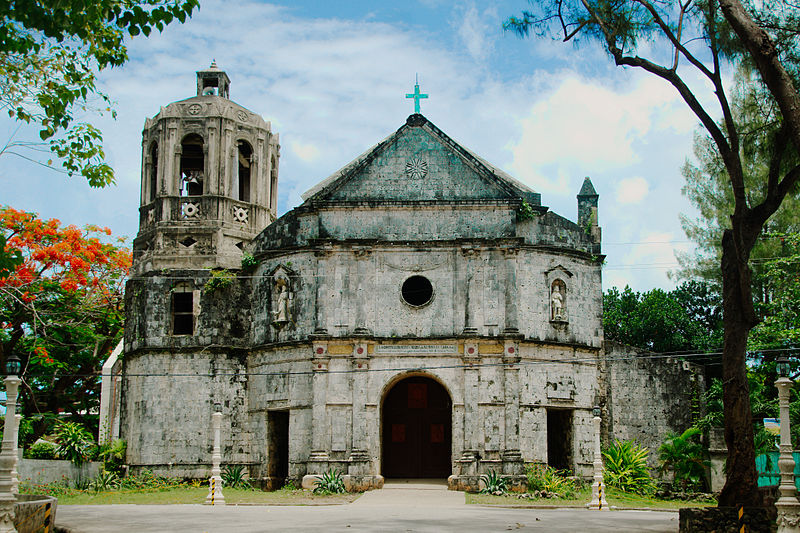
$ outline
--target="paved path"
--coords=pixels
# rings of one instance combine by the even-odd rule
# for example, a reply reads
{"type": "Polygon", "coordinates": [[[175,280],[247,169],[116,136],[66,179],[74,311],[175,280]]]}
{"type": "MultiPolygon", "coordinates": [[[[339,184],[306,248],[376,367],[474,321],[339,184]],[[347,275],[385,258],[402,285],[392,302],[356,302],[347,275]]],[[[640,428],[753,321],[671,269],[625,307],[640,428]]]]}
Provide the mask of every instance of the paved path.
{"type": "Polygon", "coordinates": [[[513,509],[465,505],[463,493],[447,491],[445,487],[428,484],[387,484],[383,490],[368,492],[352,504],[332,506],[238,506],[210,507],[199,505],[137,505],[59,506],[57,512],[57,526],[65,528],[71,533],[107,533],[111,532],[156,533],[190,532],[209,533],[311,532],[395,532],[406,533],[538,531],[571,533],[606,532],[622,533],[635,532],[676,533],[678,528],[678,514],[673,512],[629,511],[592,512],[581,509],[513,509]]]}

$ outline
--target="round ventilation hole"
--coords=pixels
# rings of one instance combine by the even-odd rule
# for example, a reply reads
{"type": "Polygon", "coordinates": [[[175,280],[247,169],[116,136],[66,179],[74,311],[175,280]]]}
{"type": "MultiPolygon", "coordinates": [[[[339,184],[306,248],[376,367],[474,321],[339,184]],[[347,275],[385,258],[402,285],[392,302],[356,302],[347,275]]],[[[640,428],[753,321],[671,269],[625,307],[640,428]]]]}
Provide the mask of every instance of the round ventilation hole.
{"type": "Polygon", "coordinates": [[[422,276],[417,275],[409,277],[403,284],[401,292],[403,300],[409,305],[417,307],[423,306],[429,303],[433,296],[433,288],[430,281],[422,276]]]}

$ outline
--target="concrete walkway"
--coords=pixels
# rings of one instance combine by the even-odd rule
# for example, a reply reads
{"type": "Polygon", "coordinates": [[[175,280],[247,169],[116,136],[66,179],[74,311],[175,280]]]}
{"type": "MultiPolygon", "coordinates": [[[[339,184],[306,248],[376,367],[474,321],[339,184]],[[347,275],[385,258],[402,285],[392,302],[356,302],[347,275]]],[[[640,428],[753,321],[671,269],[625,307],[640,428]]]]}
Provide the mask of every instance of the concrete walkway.
{"type": "Polygon", "coordinates": [[[677,512],[627,511],[596,512],[579,509],[514,509],[466,505],[464,493],[447,491],[444,484],[416,481],[387,483],[383,490],[367,492],[352,504],[331,506],[236,506],[210,507],[199,505],[132,505],[58,506],[56,525],[69,533],[106,533],[111,532],[156,533],[190,532],[209,533],[316,532],[391,532],[412,533],[532,531],[562,533],[587,532],[642,532],[675,533],[679,529],[677,512]]]}

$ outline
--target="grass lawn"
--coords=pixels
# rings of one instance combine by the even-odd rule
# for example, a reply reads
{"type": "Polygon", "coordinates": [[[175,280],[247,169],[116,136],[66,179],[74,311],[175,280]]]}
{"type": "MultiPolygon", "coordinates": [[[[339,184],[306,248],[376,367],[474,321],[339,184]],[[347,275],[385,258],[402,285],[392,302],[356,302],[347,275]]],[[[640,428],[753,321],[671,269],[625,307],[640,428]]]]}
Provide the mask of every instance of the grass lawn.
{"type": "MultiPolygon", "coordinates": [[[[145,504],[199,504],[204,502],[208,492],[208,487],[182,487],[170,489],[153,491],[137,490],[125,490],[101,492],[87,492],[65,495],[58,495],[58,505],[145,504]]],[[[342,504],[351,502],[358,498],[361,494],[316,495],[309,491],[299,490],[282,490],[271,492],[225,488],[223,492],[227,504],[282,505],[313,505],[342,504]]]]}
{"type": "MultiPolygon", "coordinates": [[[[499,505],[510,506],[547,506],[584,507],[591,499],[591,487],[586,487],[576,493],[576,497],[572,499],[521,499],[513,494],[500,496],[467,493],[466,498],[467,504],[499,505]]],[[[716,502],[700,501],[662,500],[623,492],[609,487],[606,493],[606,499],[609,505],[621,508],[642,508],[676,510],[683,507],[700,507],[715,506],[716,502]]]]}

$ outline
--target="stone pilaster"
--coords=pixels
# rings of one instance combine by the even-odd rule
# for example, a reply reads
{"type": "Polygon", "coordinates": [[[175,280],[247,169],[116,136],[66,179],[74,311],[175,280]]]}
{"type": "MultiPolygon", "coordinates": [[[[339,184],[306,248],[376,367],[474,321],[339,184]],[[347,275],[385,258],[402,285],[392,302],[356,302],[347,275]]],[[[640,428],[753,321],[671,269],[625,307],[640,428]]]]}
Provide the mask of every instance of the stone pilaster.
{"type": "Polygon", "coordinates": [[[326,275],[326,270],[327,260],[332,251],[331,246],[327,246],[314,251],[316,259],[316,271],[315,320],[315,326],[314,335],[328,335],[327,323],[328,319],[328,283],[326,275]]]}
{"type": "Polygon", "coordinates": [[[478,331],[476,311],[479,304],[478,294],[481,289],[480,284],[474,279],[476,274],[475,262],[480,260],[480,249],[476,247],[468,247],[464,246],[461,250],[465,258],[466,265],[464,314],[464,335],[476,335],[478,331]]]}
{"type": "Polygon", "coordinates": [[[465,342],[464,347],[463,362],[465,366],[464,371],[463,443],[460,456],[455,462],[457,470],[448,480],[449,488],[455,490],[473,490],[478,487],[481,441],[480,443],[481,427],[481,420],[479,414],[479,370],[480,357],[477,343],[471,342],[465,342]]]}
{"type": "Polygon", "coordinates": [[[505,315],[504,334],[519,334],[517,309],[518,305],[517,282],[517,277],[516,273],[519,248],[515,246],[509,247],[503,249],[504,259],[505,257],[504,266],[506,270],[506,275],[504,301],[505,315]]]}
{"type": "Polygon", "coordinates": [[[520,448],[520,393],[519,364],[520,359],[518,343],[511,341],[506,341],[504,346],[503,361],[505,417],[505,441],[502,455],[503,467],[503,473],[511,478],[511,485],[513,489],[524,490],[526,481],[523,460],[520,448]]]}
{"type": "Polygon", "coordinates": [[[354,345],[352,360],[353,375],[352,382],[352,443],[348,463],[348,473],[344,477],[345,486],[348,491],[361,491],[383,487],[383,477],[375,474],[371,471],[370,450],[368,449],[367,420],[366,406],[369,363],[368,347],[366,343],[362,342],[354,345]]]}
{"type": "Polygon", "coordinates": [[[312,365],[312,394],[313,398],[312,417],[312,448],[308,460],[307,468],[308,474],[303,477],[302,484],[303,488],[314,488],[316,481],[316,476],[321,474],[328,469],[329,461],[330,436],[327,417],[327,404],[328,370],[329,359],[327,351],[327,343],[315,342],[312,346],[313,353],[311,361],[312,365]]]}
{"type": "Polygon", "coordinates": [[[356,260],[357,281],[356,294],[356,307],[355,326],[354,333],[357,335],[369,335],[370,331],[366,325],[366,317],[367,313],[366,308],[369,291],[368,286],[369,282],[367,274],[367,263],[371,256],[371,249],[367,247],[354,247],[353,250],[356,260]]]}

